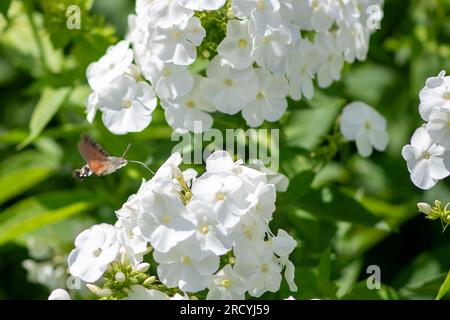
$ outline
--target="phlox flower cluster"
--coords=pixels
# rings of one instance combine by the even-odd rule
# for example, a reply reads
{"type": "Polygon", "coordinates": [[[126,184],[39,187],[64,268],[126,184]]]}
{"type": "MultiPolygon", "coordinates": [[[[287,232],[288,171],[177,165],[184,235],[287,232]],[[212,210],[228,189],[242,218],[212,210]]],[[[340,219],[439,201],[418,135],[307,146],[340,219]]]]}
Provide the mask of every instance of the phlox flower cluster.
{"type": "Polygon", "coordinates": [[[419,97],[420,99],[419,112],[422,118],[426,123],[416,130],[412,136],[410,144],[403,147],[402,154],[407,163],[408,168],[412,182],[418,187],[422,189],[429,189],[435,186],[438,181],[444,179],[450,175],[450,77],[445,75],[445,71],[441,71],[438,76],[427,79],[425,86],[420,92],[419,97]]]}
{"type": "Polygon", "coordinates": [[[288,97],[298,101],[303,97],[310,99],[314,96],[314,81],[321,88],[326,88],[339,79],[345,62],[349,63],[366,58],[370,35],[374,30],[372,19],[382,19],[381,0],[200,0],[137,0],[135,13],[128,17],[129,32],[126,39],[111,47],[101,59],[91,64],[87,71],[88,82],[93,91],[88,100],[88,120],[92,121],[97,110],[101,110],[103,122],[110,131],[116,134],[141,131],[149,125],[158,102],[164,110],[167,122],[174,130],[194,132],[194,120],[202,124],[198,130],[207,131],[213,124],[212,112],[219,112],[232,115],[241,113],[249,126],[258,127],[265,121],[274,122],[279,120],[287,110],[288,97]],[[208,62],[205,75],[192,74],[189,67],[197,61],[199,56],[208,62]],[[375,18],[369,15],[369,8],[374,6],[378,8],[379,13],[375,18]],[[208,31],[201,25],[207,21],[208,31]],[[212,33],[224,37],[209,37],[212,33]]]}
{"type": "MultiPolygon", "coordinates": [[[[259,297],[266,292],[275,292],[279,290],[283,274],[292,292],[297,290],[294,280],[295,266],[288,258],[296,246],[296,242],[286,231],[279,229],[275,235],[268,227],[275,211],[277,190],[286,190],[287,178],[281,175],[266,174],[260,164],[244,165],[242,161],[234,162],[229,154],[224,151],[217,151],[206,160],[206,172],[199,176],[193,169],[180,171],[181,157],[179,153],[174,153],[149,181],[144,181],[136,194],[132,195],[116,213],[117,221],[114,225],[104,224],[95,225],[80,233],[75,239],[75,247],[68,257],[69,273],[92,286],[102,297],[115,296],[114,288],[99,289],[91,284],[102,282],[101,278],[115,268],[115,264],[126,261],[134,272],[146,272],[149,266],[145,257],[151,254],[157,266],[157,277],[145,282],[148,286],[134,285],[126,289],[128,299],[174,299],[188,298],[187,293],[193,294],[205,290],[207,299],[244,299],[246,293],[254,297],[259,297]],[[170,295],[171,289],[179,290],[176,296],[170,295]],[[153,282],[159,285],[152,287],[153,282]]],[[[125,283],[126,275],[122,272],[116,272],[113,280],[125,283]]],[[[55,299],[67,297],[59,291],[51,297],[55,299]]]]}

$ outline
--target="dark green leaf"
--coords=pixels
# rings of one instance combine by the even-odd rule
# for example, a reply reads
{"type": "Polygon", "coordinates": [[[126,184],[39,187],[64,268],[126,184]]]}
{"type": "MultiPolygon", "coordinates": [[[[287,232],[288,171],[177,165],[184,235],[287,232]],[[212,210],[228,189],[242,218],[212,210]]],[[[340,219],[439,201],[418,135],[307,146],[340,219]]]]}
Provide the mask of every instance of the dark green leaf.
{"type": "Polygon", "coordinates": [[[334,221],[343,221],[366,225],[372,226],[381,220],[374,215],[367,209],[354,199],[348,196],[336,188],[325,188],[320,190],[311,190],[303,196],[296,199],[296,203],[298,207],[309,212],[315,216],[322,219],[334,221]]]}
{"type": "Polygon", "coordinates": [[[70,92],[70,88],[60,88],[56,89],[52,88],[45,88],[40,99],[35,108],[32,115],[30,123],[30,132],[28,136],[18,147],[18,149],[22,149],[38,137],[41,132],[46,126],[57,112],[64,102],[68,97],[70,92]]]}
{"type": "Polygon", "coordinates": [[[85,212],[96,204],[95,196],[86,192],[63,191],[65,192],[57,192],[28,198],[10,207],[0,214],[0,245],[13,240],[27,233],[80,213],[85,212]]]}

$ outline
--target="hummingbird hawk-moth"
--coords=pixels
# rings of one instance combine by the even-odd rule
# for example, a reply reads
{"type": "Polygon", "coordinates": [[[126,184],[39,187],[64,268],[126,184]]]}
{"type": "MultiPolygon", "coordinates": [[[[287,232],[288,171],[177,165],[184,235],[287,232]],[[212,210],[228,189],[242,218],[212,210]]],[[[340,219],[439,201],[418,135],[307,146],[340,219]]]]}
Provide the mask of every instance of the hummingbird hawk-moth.
{"type": "Polygon", "coordinates": [[[124,157],[130,146],[129,144],[122,157],[115,157],[111,156],[96,142],[87,134],[82,134],[81,140],[78,144],[78,149],[81,156],[86,160],[87,164],[73,172],[73,176],[78,179],[81,180],[93,174],[97,176],[102,176],[110,174],[120,169],[128,164],[128,160],[124,159],[124,157]]]}

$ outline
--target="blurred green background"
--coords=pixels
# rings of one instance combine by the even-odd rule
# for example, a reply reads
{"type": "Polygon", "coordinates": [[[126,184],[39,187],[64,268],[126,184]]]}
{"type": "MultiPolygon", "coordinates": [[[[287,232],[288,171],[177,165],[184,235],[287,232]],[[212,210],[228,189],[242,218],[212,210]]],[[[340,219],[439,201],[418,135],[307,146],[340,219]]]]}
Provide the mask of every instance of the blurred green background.
{"type": "MultiPolygon", "coordinates": [[[[450,184],[444,181],[428,192],[422,192],[413,186],[400,152],[421,122],[417,111],[418,94],[426,79],[444,69],[450,72],[450,0],[385,0],[383,26],[372,37],[367,61],[345,66],[342,79],[327,90],[317,90],[313,101],[290,102],[289,110],[279,123],[263,125],[281,129],[280,169],[291,178],[291,186],[287,193],[279,195],[279,203],[272,228],[285,227],[300,243],[293,257],[299,291],[292,295],[299,299],[319,298],[326,299],[434,299],[450,268],[450,232],[443,233],[441,223],[425,220],[415,207],[418,201],[450,201],[450,184]],[[360,100],[373,106],[388,119],[391,142],[386,153],[375,153],[370,159],[363,159],[356,154],[354,144],[334,145],[336,119],[345,103],[360,100]],[[366,267],[377,264],[381,269],[382,289],[368,291],[366,267]]],[[[113,175],[102,178],[92,178],[80,183],[71,177],[72,170],[84,164],[75,147],[82,132],[89,132],[112,154],[121,155],[128,143],[133,143],[128,158],[148,162],[154,170],[168,157],[176,142],[170,142],[171,131],[160,108],[155,112],[153,122],[143,133],[114,136],[106,130],[98,115],[92,126],[85,119],[85,101],[89,91],[85,77],[86,66],[102,56],[108,46],[122,38],[126,32],[127,14],[133,12],[134,0],[84,0],[0,0],[0,299],[47,299],[50,287],[37,284],[53,276],[57,265],[62,280],[54,279],[53,286],[65,286],[64,260],[78,232],[96,222],[115,222],[114,213],[139,186],[142,178],[150,178],[148,172],[137,166],[130,165],[113,175]],[[74,3],[82,8],[81,30],[67,30],[64,10],[74,3]],[[23,262],[31,254],[35,264],[49,265],[37,275],[27,275],[23,262]]],[[[215,115],[215,126],[220,129],[246,127],[241,116],[215,115]]],[[[263,296],[267,298],[285,298],[291,295],[284,283],[280,292],[263,296]]],[[[203,65],[193,66],[202,72],[203,65]]]]}

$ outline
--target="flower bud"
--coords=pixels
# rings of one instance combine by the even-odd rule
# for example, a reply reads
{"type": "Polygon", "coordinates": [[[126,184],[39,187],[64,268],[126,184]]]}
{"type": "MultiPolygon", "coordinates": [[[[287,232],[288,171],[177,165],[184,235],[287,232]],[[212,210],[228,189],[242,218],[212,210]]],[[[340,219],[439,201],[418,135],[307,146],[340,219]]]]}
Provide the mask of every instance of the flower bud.
{"type": "Polygon", "coordinates": [[[126,265],[128,265],[130,261],[126,252],[122,252],[121,255],[121,264],[126,265]]]}
{"type": "Polygon", "coordinates": [[[184,180],[183,174],[182,173],[180,169],[176,166],[172,165],[171,168],[173,177],[177,180],[182,180],[180,179],[184,180]]]}
{"type": "Polygon", "coordinates": [[[101,288],[95,285],[91,284],[86,284],[86,286],[90,291],[96,295],[98,295],[99,291],[100,293],[101,288]]]}
{"type": "Polygon", "coordinates": [[[143,262],[143,263],[138,264],[135,269],[136,270],[143,273],[147,271],[148,271],[148,270],[150,266],[150,264],[148,263],[143,262]]]}
{"type": "Polygon", "coordinates": [[[156,277],[155,276],[151,276],[149,277],[144,281],[143,286],[146,287],[152,284],[156,281],[156,277]]]}
{"type": "Polygon", "coordinates": [[[419,211],[425,214],[428,214],[432,212],[432,208],[431,207],[428,203],[425,203],[421,202],[423,203],[418,203],[417,206],[419,211]]]}
{"type": "Polygon", "coordinates": [[[122,272],[117,272],[115,275],[115,277],[116,281],[120,282],[124,282],[126,278],[125,274],[122,272]]]}
{"type": "Polygon", "coordinates": [[[113,294],[112,290],[108,288],[104,288],[100,290],[97,295],[98,296],[102,298],[104,298],[112,296],[113,294]]]}

